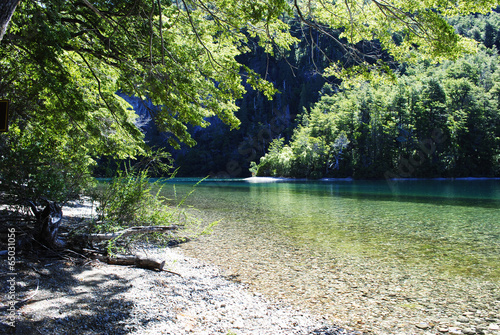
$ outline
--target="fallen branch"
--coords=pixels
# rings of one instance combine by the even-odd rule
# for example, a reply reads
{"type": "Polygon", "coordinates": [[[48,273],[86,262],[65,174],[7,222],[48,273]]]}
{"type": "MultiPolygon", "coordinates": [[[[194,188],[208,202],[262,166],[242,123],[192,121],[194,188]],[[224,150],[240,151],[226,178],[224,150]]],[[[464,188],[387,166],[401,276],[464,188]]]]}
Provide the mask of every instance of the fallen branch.
{"type": "Polygon", "coordinates": [[[112,257],[110,256],[105,256],[94,254],[93,257],[108,264],[115,265],[134,265],[137,267],[146,269],[151,270],[162,271],[177,275],[183,277],[180,274],[164,269],[165,261],[161,261],[150,258],[146,258],[141,256],[133,255],[117,255],[112,257]]]}
{"type": "MultiPolygon", "coordinates": [[[[20,305],[30,300],[36,295],[37,295],[39,288],[39,281],[37,278],[37,286],[35,292],[33,293],[28,297],[16,303],[20,305]]],[[[19,307],[18,305],[17,307],[19,307]]]]}
{"type": "Polygon", "coordinates": [[[171,226],[143,226],[131,227],[117,232],[111,233],[87,234],[79,235],[89,242],[94,242],[110,240],[137,234],[154,233],[156,232],[159,233],[170,231],[178,230],[180,226],[173,225],[171,226]]]}
{"type": "Polygon", "coordinates": [[[112,257],[110,256],[95,255],[94,257],[108,264],[117,265],[134,265],[138,267],[153,270],[157,270],[162,271],[164,266],[165,261],[160,262],[154,259],[141,257],[136,255],[117,255],[112,257]]]}

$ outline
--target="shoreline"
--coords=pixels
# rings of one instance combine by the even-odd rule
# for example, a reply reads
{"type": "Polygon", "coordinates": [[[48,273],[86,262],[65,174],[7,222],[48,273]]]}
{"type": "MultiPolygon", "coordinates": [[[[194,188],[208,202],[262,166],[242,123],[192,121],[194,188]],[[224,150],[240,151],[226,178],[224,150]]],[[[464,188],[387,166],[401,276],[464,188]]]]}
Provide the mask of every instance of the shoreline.
{"type": "MultiPolygon", "coordinates": [[[[360,333],[340,328],[318,315],[314,315],[301,309],[250,290],[249,286],[225,275],[221,268],[199,259],[187,256],[180,248],[159,248],[153,245],[143,246],[137,245],[134,252],[143,256],[165,261],[165,269],[174,273],[152,271],[134,267],[103,264],[99,261],[67,260],[38,260],[19,258],[16,264],[16,301],[28,299],[26,303],[16,307],[15,327],[9,326],[6,300],[2,299],[0,306],[0,332],[6,334],[77,334],[81,335],[108,334],[152,335],[161,334],[183,335],[187,334],[210,335],[214,334],[233,335],[359,335],[360,333]]],[[[90,202],[75,202],[63,208],[67,223],[71,218],[88,217],[93,214],[90,202]]],[[[0,269],[1,273],[8,273],[8,259],[0,257],[0,269]]],[[[9,291],[8,282],[0,286],[0,295],[4,298],[9,291]]]]}
{"type": "Polygon", "coordinates": [[[266,176],[260,177],[252,176],[254,177],[238,178],[215,178],[193,177],[178,177],[166,181],[167,183],[184,182],[189,182],[196,183],[201,181],[203,183],[226,182],[236,182],[259,183],[291,182],[346,182],[369,181],[385,181],[389,182],[410,181],[493,181],[500,180],[500,177],[466,177],[448,178],[440,177],[418,178],[387,178],[365,179],[356,179],[351,177],[337,178],[327,178],[313,179],[303,178],[281,177],[274,177],[266,176]]]}
{"type": "MultiPolygon", "coordinates": [[[[332,182],[336,182],[373,181],[438,181],[469,181],[496,180],[500,180],[500,177],[469,177],[447,178],[442,177],[424,178],[389,178],[367,179],[356,179],[351,177],[339,178],[323,178],[317,179],[282,177],[250,177],[246,178],[243,178],[244,181],[257,183],[260,182],[280,182],[293,181],[291,182],[300,181],[309,181],[332,182]]],[[[211,181],[208,178],[207,181],[211,181]]]]}
{"type": "MultiPolygon", "coordinates": [[[[247,285],[233,281],[223,275],[219,268],[197,259],[185,256],[179,249],[147,247],[138,249],[144,255],[166,261],[166,269],[178,273],[159,272],[132,267],[103,264],[97,261],[83,265],[70,264],[66,261],[36,262],[26,262],[19,266],[18,290],[20,299],[35,294],[30,301],[17,309],[14,329],[9,326],[4,313],[0,318],[0,331],[5,334],[127,334],[140,335],[173,334],[177,335],[190,334],[208,335],[213,334],[238,335],[249,334],[290,335],[295,334],[340,335],[353,335],[361,333],[346,330],[332,324],[321,318],[249,290],[247,285]]],[[[2,259],[1,268],[6,267],[6,261],[2,259]]],[[[2,295],[6,289],[2,284],[2,295]]],[[[1,311],[5,308],[2,302],[1,311]]]]}
{"type": "MultiPolygon", "coordinates": [[[[19,301],[38,291],[34,299],[18,310],[18,333],[33,333],[33,326],[38,333],[47,334],[69,333],[82,334],[209,334],[241,335],[246,334],[318,334],[329,335],[378,334],[421,335],[452,334],[481,334],[500,335],[500,283],[489,283],[473,280],[456,281],[423,268],[412,272],[382,267],[377,262],[362,258],[355,260],[338,256],[333,264],[318,263],[306,252],[298,251],[310,265],[309,271],[299,271],[287,263],[280,264],[286,268],[277,278],[277,265],[269,263],[260,255],[260,261],[236,260],[234,245],[215,243],[217,233],[172,249],[137,248],[144,255],[167,260],[166,269],[180,273],[183,277],[130,267],[106,265],[94,261],[91,266],[70,264],[64,261],[19,264],[22,275],[18,283],[19,301]],[[336,277],[327,282],[322,274],[325,269],[336,272],[336,277]],[[325,304],[325,295],[332,295],[333,304],[325,304]],[[316,293],[314,287],[318,283],[322,285],[316,293]]],[[[62,209],[66,217],[80,217],[93,214],[89,203],[76,203],[62,209]]],[[[256,245],[240,243],[243,256],[260,250],[257,239],[256,245]]],[[[9,334],[4,322],[0,322],[0,331],[9,334]]],[[[0,286],[1,294],[5,294],[6,286],[0,286]]],[[[2,257],[2,271],[6,261],[2,257]]]]}

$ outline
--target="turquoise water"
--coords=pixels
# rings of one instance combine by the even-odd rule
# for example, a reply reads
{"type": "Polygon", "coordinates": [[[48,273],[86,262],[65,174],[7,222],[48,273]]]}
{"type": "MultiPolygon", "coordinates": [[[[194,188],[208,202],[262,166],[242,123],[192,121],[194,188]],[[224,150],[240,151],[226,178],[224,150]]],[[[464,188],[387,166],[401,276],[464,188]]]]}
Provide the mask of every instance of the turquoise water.
{"type": "MultiPolygon", "coordinates": [[[[254,239],[278,241],[284,249],[306,246],[308,250],[329,257],[341,253],[376,259],[383,263],[395,262],[412,266],[423,266],[454,276],[480,277],[496,281],[500,279],[500,180],[424,180],[386,181],[353,181],[345,180],[310,182],[250,182],[243,180],[226,181],[205,181],[196,186],[195,191],[186,199],[186,205],[192,205],[213,219],[221,219],[219,235],[241,236],[241,240],[254,239]]],[[[179,199],[191,191],[194,180],[174,180],[168,182],[176,188],[166,187],[167,197],[179,199]]],[[[238,243],[238,238],[225,239],[223,243],[238,243]]],[[[266,248],[266,243],[262,243],[262,248],[266,248]]]]}

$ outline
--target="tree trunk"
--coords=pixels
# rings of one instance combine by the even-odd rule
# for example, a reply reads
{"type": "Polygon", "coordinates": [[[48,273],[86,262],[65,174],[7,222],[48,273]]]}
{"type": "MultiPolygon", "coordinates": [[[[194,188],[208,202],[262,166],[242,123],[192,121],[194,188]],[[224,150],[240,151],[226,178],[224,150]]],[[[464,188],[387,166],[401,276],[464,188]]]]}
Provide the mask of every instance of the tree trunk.
{"type": "Polygon", "coordinates": [[[35,225],[33,237],[37,241],[49,248],[54,249],[59,249],[64,247],[65,243],[58,237],[59,227],[62,221],[62,208],[54,202],[49,202],[43,210],[38,210],[34,204],[30,203],[33,212],[37,220],[35,225]]]}
{"type": "Polygon", "coordinates": [[[0,1],[0,42],[3,38],[3,37],[7,30],[8,25],[15,10],[20,1],[21,0],[4,0],[0,1]]]}

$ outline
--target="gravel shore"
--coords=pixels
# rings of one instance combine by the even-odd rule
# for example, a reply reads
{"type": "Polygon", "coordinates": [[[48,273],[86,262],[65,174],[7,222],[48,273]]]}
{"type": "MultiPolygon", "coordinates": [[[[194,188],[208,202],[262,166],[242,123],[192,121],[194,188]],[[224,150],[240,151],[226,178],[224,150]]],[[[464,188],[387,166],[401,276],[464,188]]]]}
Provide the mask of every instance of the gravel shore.
{"type": "MultiPolygon", "coordinates": [[[[1,258],[0,271],[2,282],[0,289],[0,334],[107,334],[134,334],[138,335],[157,334],[224,334],[228,335],[259,334],[287,335],[292,334],[358,334],[333,325],[322,318],[250,291],[245,284],[236,282],[224,276],[220,268],[184,255],[178,248],[141,248],[136,251],[144,256],[166,261],[165,269],[172,272],[158,272],[132,267],[103,264],[97,261],[76,263],[72,261],[18,259],[15,268],[15,285],[16,301],[25,301],[16,306],[15,328],[8,325],[8,293],[10,289],[8,261],[1,258]]],[[[90,205],[77,205],[63,209],[66,218],[77,218],[92,215],[90,205]]]]}
{"type": "MultiPolygon", "coordinates": [[[[85,265],[77,265],[61,261],[38,263],[25,262],[18,264],[18,274],[16,280],[16,291],[20,300],[34,295],[27,303],[18,308],[15,328],[8,327],[6,320],[6,305],[2,300],[0,332],[7,334],[199,334],[356,334],[327,323],[325,320],[302,311],[270,300],[259,294],[249,292],[243,285],[224,278],[218,268],[185,256],[177,250],[167,249],[142,249],[145,256],[166,260],[166,267],[177,274],[166,272],[158,272],[130,267],[107,265],[96,262],[85,265]]],[[[2,297],[7,293],[7,286],[2,284],[2,297]]],[[[2,261],[2,270],[6,269],[6,261],[2,261]]]]}
{"type": "Polygon", "coordinates": [[[308,314],[303,311],[271,301],[260,294],[249,292],[243,284],[233,282],[222,276],[219,269],[195,259],[186,257],[174,250],[166,250],[157,255],[169,259],[170,264],[169,269],[183,276],[158,276],[148,284],[157,287],[163,287],[162,294],[155,294],[153,286],[150,291],[142,285],[142,278],[137,280],[135,287],[139,288],[135,295],[141,295],[151,301],[140,300],[144,307],[139,306],[137,319],[146,320],[151,311],[146,310],[148,306],[154,306],[152,315],[164,315],[164,321],[150,327],[143,327],[139,325],[133,334],[182,334],[186,333],[205,334],[330,334],[354,334],[329,324],[322,319],[308,314]],[[170,312],[165,315],[165,308],[170,312]]]}

